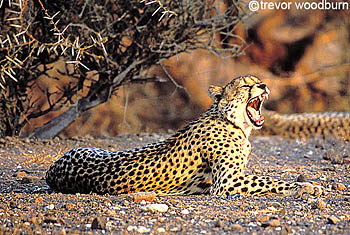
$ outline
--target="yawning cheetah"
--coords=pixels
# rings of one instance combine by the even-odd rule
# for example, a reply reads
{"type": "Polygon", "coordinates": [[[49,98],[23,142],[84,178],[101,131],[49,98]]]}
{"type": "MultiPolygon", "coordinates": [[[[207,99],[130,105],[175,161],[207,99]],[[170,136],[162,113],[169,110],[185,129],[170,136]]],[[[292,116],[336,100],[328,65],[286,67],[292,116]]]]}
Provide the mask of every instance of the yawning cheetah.
{"type": "Polygon", "coordinates": [[[324,188],[307,183],[288,182],[277,180],[267,176],[245,175],[245,170],[251,149],[251,145],[248,139],[252,130],[261,128],[264,122],[264,118],[261,114],[261,106],[270,93],[268,87],[255,76],[243,76],[235,79],[224,87],[214,86],[209,87],[209,93],[214,102],[212,106],[204,114],[171,137],[161,142],[126,151],[110,152],[102,149],[86,148],[77,148],[68,152],[50,167],[46,175],[46,181],[53,190],[68,193],[91,193],[89,192],[116,194],[144,191],[153,191],[159,194],[192,194],[209,193],[213,195],[230,195],[234,194],[255,195],[263,195],[275,193],[294,196],[300,196],[303,192],[318,195],[324,194],[324,188]]]}

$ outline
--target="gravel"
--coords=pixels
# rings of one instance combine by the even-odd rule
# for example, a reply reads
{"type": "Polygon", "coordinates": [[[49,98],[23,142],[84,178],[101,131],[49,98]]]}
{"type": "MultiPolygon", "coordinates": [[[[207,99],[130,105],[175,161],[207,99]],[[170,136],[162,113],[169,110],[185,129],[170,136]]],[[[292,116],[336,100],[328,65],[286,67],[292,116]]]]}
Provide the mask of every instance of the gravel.
{"type": "Polygon", "coordinates": [[[57,234],[76,233],[109,234],[113,233],[168,234],[179,233],[202,234],[242,233],[247,234],[286,234],[290,233],[301,234],[309,233],[340,234],[350,234],[350,164],[343,160],[349,158],[348,146],[340,141],[312,139],[306,141],[285,139],[277,137],[251,137],[253,148],[247,172],[254,174],[268,175],[287,180],[312,181],[322,185],[328,189],[328,194],[322,198],[307,196],[297,199],[280,196],[260,197],[246,197],[238,196],[227,198],[207,195],[185,196],[158,196],[154,194],[132,195],[63,194],[59,193],[51,193],[44,179],[45,173],[49,166],[66,151],[74,147],[100,147],[113,151],[135,147],[166,138],[167,134],[139,134],[137,135],[125,135],[109,138],[78,137],[71,139],[56,139],[42,141],[29,139],[7,138],[0,139],[0,234],[31,234],[36,233],[57,234]]]}

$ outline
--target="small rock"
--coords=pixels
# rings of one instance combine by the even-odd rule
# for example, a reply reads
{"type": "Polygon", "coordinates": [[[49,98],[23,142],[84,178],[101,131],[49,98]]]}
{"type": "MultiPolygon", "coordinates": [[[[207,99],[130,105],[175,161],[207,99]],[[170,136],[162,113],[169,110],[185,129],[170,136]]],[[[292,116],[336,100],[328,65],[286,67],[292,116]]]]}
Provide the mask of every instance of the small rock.
{"type": "Polygon", "coordinates": [[[243,229],[243,227],[239,224],[235,224],[229,228],[231,229],[229,230],[234,231],[242,231],[243,229]]]}
{"type": "Polygon", "coordinates": [[[335,190],[341,190],[342,191],[346,189],[345,185],[341,183],[337,183],[333,185],[332,184],[332,189],[335,190]]]}
{"type": "Polygon", "coordinates": [[[139,202],[139,204],[144,205],[146,205],[148,203],[144,200],[143,200],[139,202]]]}
{"type": "Polygon", "coordinates": [[[156,193],[154,192],[140,192],[136,193],[128,194],[126,198],[128,201],[135,202],[139,203],[140,202],[144,200],[147,201],[152,202],[156,197],[156,193]]]}
{"type": "Polygon", "coordinates": [[[326,207],[326,203],[321,199],[318,200],[314,203],[312,205],[312,209],[320,209],[324,210],[326,207]]]}
{"type": "Polygon", "coordinates": [[[63,229],[59,231],[58,234],[61,235],[66,235],[66,231],[67,230],[63,229]]]}
{"type": "Polygon", "coordinates": [[[345,157],[347,158],[343,158],[343,164],[350,164],[350,157],[345,157]]]}
{"type": "Polygon", "coordinates": [[[267,222],[269,219],[270,221],[270,216],[268,215],[261,215],[257,217],[256,217],[255,221],[258,222],[262,222],[260,223],[267,222]]]}
{"type": "Polygon", "coordinates": [[[106,227],[106,220],[102,217],[98,217],[94,218],[91,224],[91,229],[105,229],[106,227]]]}
{"type": "Polygon", "coordinates": [[[287,235],[292,233],[292,231],[290,227],[288,226],[283,226],[281,229],[280,235],[287,235]]]}
{"type": "Polygon", "coordinates": [[[145,211],[156,212],[164,213],[165,212],[168,210],[168,206],[165,204],[151,204],[147,205],[140,208],[145,211]]]}
{"type": "Polygon", "coordinates": [[[73,209],[75,207],[74,204],[70,203],[66,203],[68,204],[65,204],[65,208],[69,210],[73,209]]]}
{"type": "Polygon", "coordinates": [[[32,183],[33,181],[31,178],[27,177],[23,177],[21,181],[19,181],[23,184],[32,183]]]}
{"type": "Polygon", "coordinates": [[[48,216],[42,221],[45,223],[53,223],[53,224],[57,223],[57,218],[53,216],[48,216]]]}
{"type": "Polygon", "coordinates": [[[253,174],[262,174],[263,172],[259,169],[253,169],[253,174]]]}
{"type": "Polygon", "coordinates": [[[36,199],[35,197],[34,203],[43,203],[43,198],[41,197],[37,197],[36,199]]]}
{"type": "Polygon", "coordinates": [[[180,228],[178,227],[174,227],[169,230],[172,232],[176,232],[180,231],[180,228]]]}
{"type": "Polygon", "coordinates": [[[19,171],[21,172],[17,172],[15,176],[18,178],[25,177],[27,176],[27,173],[23,171],[19,171]]]}
{"type": "Polygon", "coordinates": [[[271,227],[279,227],[280,225],[280,219],[276,217],[271,217],[270,221],[266,222],[264,222],[260,225],[265,228],[266,227],[270,226],[271,227]]]}
{"type": "Polygon", "coordinates": [[[307,193],[303,193],[305,194],[301,195],[300,199],[301,197],[301,199],[306,201],[307,199],[308,201],[309,195],[307,193]]]}
{"type": "Polygon", "coordinates": [[[279,218],[275,218],[273,219],[269,222],[269,226],[272,227],[279,227],[280,225],[280,219],[279,218]]]}
{"type": "Polygon", "coordinates": [[[221,228],[225,226],[223,222],[220,220],[218,220],[216,221],[214,226],[217,227],[221,228]]]}
{"type": "Polygon", "coordinates": [[[127,200],[124,200],[123,205],[125,206],[129,206],[130,204],[131,203],[127,200]]]}
{"type": "Polygon", "coordinates": [[[272,207],[277,208],[281,207],[281,204],[277,202],[272,202],[271,205],[272,207]]]}
{"type": "Polygon", "coordinates": [[[188,209],[185,209],[180,212],[185,215],[186,215],[190,213],[188,209]]]}
{"type": "Polygon", "coordinates": [[[130,232],[132,231],[137,230],[137,226],[128,225],[130,226],[127,227],[127,231],[130,232]]]}
{"type": "Polygon", "coordinates": [[[157,230],[158,233],[162,233],[166,232],[165,228],[161,227],[160,226],[157,230]]]}
{"type": "Polygon", "coordinates": [[[280,213],[281,215],[285,215],[287,212],[287,211],[284,207],[281,211],[280,209],[280,213]]]}
{"type": "Polygon", "coordinates": [[[328,224],[336,224],[341,220],[339,218],[333,215],[328,217],[328,222],[327,220],[328,224]]]}
{"type": "Polygon", "coordinates": [[[17,203],[12,201],[11,201],[9,205],[10,205],[11,208],[16,208],[17,207],[17,203]]]}
{"type": "Polygon", "coordinates": [[[138,233],[147,233],[151,231],[151,229],[149,228],[147,228],[143,226],[138,226],[136,230],[138,233]]]}
{"type": "Polygon", "coordinates": [[[54,209],[55,205],[54,207],[54,204],[51,204],[47,206],[46,205],[45,209],[50,210],[54,209]]]}
{"type": "Polygon", "coordinates": [[[306,182],[306,179],[304,175],[300,174],[297,178],[296,181],[299,182],[306,182]]]}

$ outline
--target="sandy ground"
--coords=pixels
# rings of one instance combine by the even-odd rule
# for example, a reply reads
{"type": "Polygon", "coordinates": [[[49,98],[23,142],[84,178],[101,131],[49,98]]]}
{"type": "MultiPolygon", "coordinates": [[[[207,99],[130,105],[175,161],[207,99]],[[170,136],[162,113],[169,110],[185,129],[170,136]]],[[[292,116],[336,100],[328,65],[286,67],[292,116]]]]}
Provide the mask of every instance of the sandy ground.
{"type": "Polygon", "coordinates": [[[350,234],[350,156],[348,146],[334,140],[309,140],[305,141],[284,139],[276,137],[252,137],[253,150],[247,171],[253,174],[272,176],[288,180],[304,180],[317,182],[328,189],[328,194],[322,198],[315,198],[305,195],[300,199],[288,198],[281,196],[259,197],[240,197],[226,198],[206,195],[192,196],[158,196],[135,202],[136,197],[123,195],[116,196],[106,195],[67,195],[51,192],[45,182],[44,175],[49,166],[66,151],[77,146],[99,147],[114,151],[138,146],[164,139],[167,134],[142,134],[138,135],[124,135],[111,138],[101,138],[81,137],[70,139],[58,139],[40,141],[28,139],[6,138],[0,140],[0,234],[64,234],[68,233],[91,234],[130,234],[138,233],[165,234],[181,233],[204,234],[239,233],[252,234],[350,234]]]}

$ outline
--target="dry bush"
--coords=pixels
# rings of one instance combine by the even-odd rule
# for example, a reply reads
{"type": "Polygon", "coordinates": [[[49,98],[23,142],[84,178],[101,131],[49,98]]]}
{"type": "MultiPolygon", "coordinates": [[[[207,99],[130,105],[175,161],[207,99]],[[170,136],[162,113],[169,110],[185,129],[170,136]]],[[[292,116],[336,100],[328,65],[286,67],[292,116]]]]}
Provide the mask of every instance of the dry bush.
{"type": "Polygon", "coordinates": [[[85,111],[107,101],[118,88],[126,84],[144,82],[159,82],[159,77],[145,77],[146,72],[151,66],[180,53],[200,48],[205,49],[222,58],[236,56],[242,53],[243,41],[237,38],[238,43],[227,43],[224,39],[236,37],[232,32],[237,24],[246,14],[240,7],[240,2],[230,1],[194,0],[172,1],[129,1],[89,0],[85,1],[37,0],[1,0],[0,16],[2,23],[0,27],[0,78],[0,135],[20,135],[23,127],[31,120],[56,111],[65,111],[44,125],[26,135],[41,138],[49,138],[56,135],[85,111]],[[42,97],[28,96],[29,92],[38,88],[45,96],[46,105],[40,105],[42,97]],[[45,86],[41,80],[59,80],[59,84],[45,86]],[[52,67],[61,62],[62,67],[58,69],[52,67]],[[61,82],[63,76],[68,81],[61,82]],[[219,32],[222,36],[217,38],[219,32]]]}

